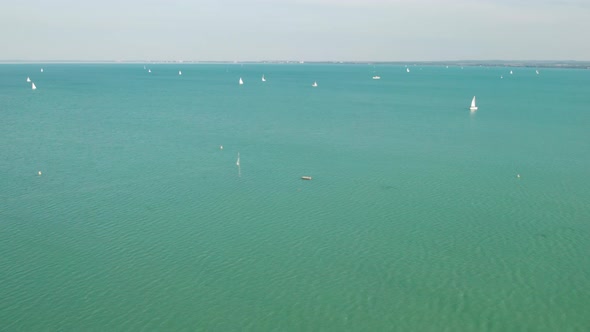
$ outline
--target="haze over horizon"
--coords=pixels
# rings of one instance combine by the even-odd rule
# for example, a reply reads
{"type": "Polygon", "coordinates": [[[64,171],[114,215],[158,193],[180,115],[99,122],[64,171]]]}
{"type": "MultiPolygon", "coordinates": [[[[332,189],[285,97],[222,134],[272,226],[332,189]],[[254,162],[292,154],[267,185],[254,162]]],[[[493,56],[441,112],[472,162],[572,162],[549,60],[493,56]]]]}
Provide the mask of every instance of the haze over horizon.
{"type": "Polygon", "coordinates": [[[6,3],[0,15],[0,27],[3,50],[0,55],[0,61],[12,60],[35,61],[75,60],[80,61],[143,60],[233,61],[291,60],[314,61],[435,61],[472,60],[590,60],[590,45],[580,41],[580,35],[590,30],[590,3],[579,0],[565,0],[521,1],[515,4],[505,0],[455,0],[443,2],[432,0],[288,0],[281,1],[261,0],[241,1],[237,0],[201,1],[176,0],[167,2],[154,0],[117,2],[110,0],[82,4],[72,0],[32,0],[25,3],[6,3]]]}

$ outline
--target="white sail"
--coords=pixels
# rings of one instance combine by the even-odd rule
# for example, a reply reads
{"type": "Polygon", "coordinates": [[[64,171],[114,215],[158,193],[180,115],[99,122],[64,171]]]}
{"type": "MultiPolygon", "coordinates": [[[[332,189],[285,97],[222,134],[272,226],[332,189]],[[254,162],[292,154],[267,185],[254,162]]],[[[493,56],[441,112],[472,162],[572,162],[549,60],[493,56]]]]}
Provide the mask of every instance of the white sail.
{"type": "Polygon", "coordinates": [[[236,164],[238,166],[240,166],[240,154],[238,151],[238,154],[236,164]]]}
{"type": "Polygon", "coordinates": [[[151,69],[148,69],[148,73],[151,73],[151,69]]]}
{"type": "Polygon", "coordinates": [[[262,75],[261,81],[264,82],[266,82],[266,80],[264,75],[262,75]]]}
{"type": "Polygon", "coordinates": [[[33,82],[31,88],[33,89],[31,90],[36,90],[37,88],[35,84],[33,82]]]}
{"type": "Polygon", "coordinates": [[[539,71],[537,69],[536,72],[537,76],[539,73],[539,71]]]}
{"type": "Polygon", "coordinates": [[[240,77],[239,81],[239,85],[243,85],[244,83],[241,77],[240,77]]]}
{"type": "Polygon", "coordinates": [[[44,69],[42,68],[41,67],[40,72],[44,72],[44,69]]]}
{"type": "Polygon", "coordinates": [[[31,81],[30,77],[27,77],[26,82],[31,82],[31,81]]]}
{"type": "Polygon", "coordinates": [[[314,84],[313,82],[312,87],[317,87],[318,85],[316,81],[314,81],[314,84]]]}
{"type": "Polygon", "coordinates": [[[470,109],[471,111],[475,111],[479,108],[476,105],[476,97],[474,96],[471,103],[470,109]]]}
{"type": "Polygon", "coordinates": [[[178,75],[182,75],[182,73],[179,69],[178,74],[178,75]]]}
{"type": "Polygon", "coordinates": [[[511,71],[510,69],[510,75],[514,74],[513,73],[512,69],[511,71]]]}
{"type": "Polygon", "coordinates": [[[410,71],[410,69],[408,68],[406,68],[406,72],[409,73],[410,71]]]}

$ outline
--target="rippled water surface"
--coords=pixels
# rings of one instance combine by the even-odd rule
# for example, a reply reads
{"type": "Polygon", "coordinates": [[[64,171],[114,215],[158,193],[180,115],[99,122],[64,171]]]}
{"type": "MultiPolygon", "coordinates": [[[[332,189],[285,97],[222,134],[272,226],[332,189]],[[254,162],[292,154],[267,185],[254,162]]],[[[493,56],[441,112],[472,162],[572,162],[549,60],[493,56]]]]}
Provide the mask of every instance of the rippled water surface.
{"type": "Polygon", "coordinates": [[[403,66],[373,65],[168,64],[134,65],[49,64],[41,65],[0,65],[0,328],[8,331],[83,330],[338,331],[585,331],[590,329],[590,112],[590,71],[541,69],[538,76],[533,68],[507,68],[413,66],[409,74],[403,66]],[[468,109],[472,96],[477,95],[479,110],[471,114],[468,109]],[[26,81],[28,75],[37,86],[34,92],[26,81]]]}

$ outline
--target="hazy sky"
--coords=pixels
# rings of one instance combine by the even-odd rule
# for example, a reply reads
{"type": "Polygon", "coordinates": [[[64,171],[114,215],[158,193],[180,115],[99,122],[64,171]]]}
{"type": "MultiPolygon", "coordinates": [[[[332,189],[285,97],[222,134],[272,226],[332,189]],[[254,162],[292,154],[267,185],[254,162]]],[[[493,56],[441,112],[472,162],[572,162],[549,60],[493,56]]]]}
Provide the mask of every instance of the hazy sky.
{"type": "Polygon", "coordinates": [[[531,60],[590,60],[590,46],[585,37],[590,31],[590,0],[315,0],[101,0],[0,0],[0,60],[128,60],[137,59],[160,60],[269,60],[282,59],[311,61],[316,60],[394,61],[415,60],[506,59],[531,60]]]}

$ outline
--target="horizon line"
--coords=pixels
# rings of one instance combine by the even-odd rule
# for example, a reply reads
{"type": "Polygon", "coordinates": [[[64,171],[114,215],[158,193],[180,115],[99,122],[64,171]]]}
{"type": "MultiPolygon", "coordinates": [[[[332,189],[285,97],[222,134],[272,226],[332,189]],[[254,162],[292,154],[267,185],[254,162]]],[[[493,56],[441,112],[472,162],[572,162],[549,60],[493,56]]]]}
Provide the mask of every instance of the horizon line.
{"type": "Polygon", "coordinates": [[[104,62],[113,63],[213,63],[298,63],[445,63],[468,62],[516,62],[539,63],[560,63],[564,62],[571,63],[590,63],[590,60],[547,59],[536,60],[528,59],[461,59],[447,60],[443,59],[439,60],[327,60],[304,60],[282,59],[246,60],[199,60],[145,59],[127,59],[129,60],[113,59],[102,60],[94,59],[34,59],[30,60],[26,59],[0,59],[0,63],[51,63],[55,62],[74,63],[82,62],[91,63],[100,63],[104,62]]]}

